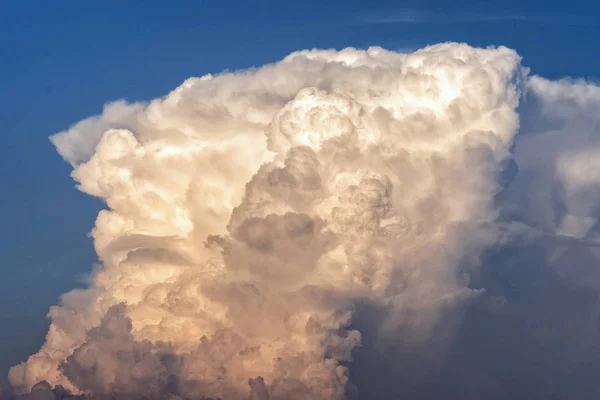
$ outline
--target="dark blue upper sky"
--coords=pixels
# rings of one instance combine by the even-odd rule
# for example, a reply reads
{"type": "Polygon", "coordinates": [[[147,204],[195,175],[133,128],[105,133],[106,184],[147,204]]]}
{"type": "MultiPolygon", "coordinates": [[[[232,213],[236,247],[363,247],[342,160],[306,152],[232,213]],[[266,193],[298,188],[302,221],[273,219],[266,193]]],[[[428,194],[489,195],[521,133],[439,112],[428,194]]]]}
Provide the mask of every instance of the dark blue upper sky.
{"type": "Polygon", "coordinates": [[[104,102],[115,99],[142,100],[164,95],[188,77],[229,69],[239,69],[277,60],[294,50],[317,47],[321,48],[366,47],[373,45],[404,50],[442,41],[459,41],[478,46],[505,45],[516,49],[534,73],[553,79],[567,75],[597,79],[600,73],[600,5],[594,1],[505,1],[499,2],[477,1],[300,1],[177,1],[173,2],[143,1],[62,2],[5,0],[0,3],[0,223],[0,250],[3,256],[0,284],[0,322],[0,376],[5,376],[8,366],[19,361],[38,348],[46,331],[45,313],[58,296],[81,282],[95,260],[91,243],[85,234],[92,228],[99,203],[76,191],[69,176],[70,167],[56,154],[47,137],[83,118],[100,112],[104,102]]]}

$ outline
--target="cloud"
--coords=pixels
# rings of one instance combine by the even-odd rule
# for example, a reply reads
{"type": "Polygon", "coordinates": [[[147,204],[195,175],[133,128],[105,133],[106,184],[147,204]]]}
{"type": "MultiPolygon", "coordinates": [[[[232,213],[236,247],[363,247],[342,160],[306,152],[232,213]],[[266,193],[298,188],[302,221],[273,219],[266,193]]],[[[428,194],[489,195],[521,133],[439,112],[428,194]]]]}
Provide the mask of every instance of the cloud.
{"type": "Polygon", "coordinates": [[[595,153],[599,150],[598,128],[600,105],[600,88],[591,82],[566,80],[550,81],[534,75],[527,82],[527,95],[522,105],[522,132],[517,141],[516,161],[519,166],[519,175],[513,185],[504,195],[507,204],[502,204],[505,208],[522,215],[530,225],[550,232],[582,238],[592,235],[600,199],[595,153]],[[524,198],[513,198],[518,196],[527,196],[524,198]]]}
{"type": "MultiPolygon", "coordinates": [[[[568,331],[524,328],[527,318],[543,321],[564,313],[560,307],[539,313],[538,297],[552,294],[528,289],[533,274],[546,280],[551,290],[598,291],[595,269],[597,208],[600,200],[595,170],[598,88],[589,82],[548,80],[528,75],[515,51],[503,47],[481,49],[447,42],[404,55],[379,48],[299,51],[277,63],[246,71],[189,79],[165,97],[143,104],[114,103],[102,113],[52,137],[60,154],[75,167],[72,174],[81,191],[104,200],[108,208],[99,213],[92,233],[102,266],[94,272],[89,289],[67,293],[49,315],[53,322],[41,350],[10,371],[9,379],[17,391],[26,392],[40,380],[46,395],[55,384],[72,393],[100,396],[280,400],[410,397],[437,398],[443,393],[469,398],[465,391],[475,375],[480,383],[469,395],[511,395],[511,387],[486,362],[482,367],[470,358],[475,352],[487,353],[506,364],[505,349],[483,340],[469,346],[473,332],[492,338],[484,326],[494,326],[521,348],[530,334],[539,341],[542,355],[546,337],[574,344],[568,331]],[[581,269],[568,269],[574,252],[581,269]],[[502,257],[519,249],[514,262],[502,257]],[[510,287],[525,282],[519,292],[510,287]],[[502,270],[511,279],[496,276],[502,270]]],[[[563,353],[570,366],[559,373],[573,373],[584,356],[581,345],[563,353]]],[[[578,337],[589,341],[591,330],[584,319],[577,319],[578,337]]],[[[533,373],[523,368],[515,382],[533,373]]],[[[575,307],[580,298],[569,295],[575,307]]]]}

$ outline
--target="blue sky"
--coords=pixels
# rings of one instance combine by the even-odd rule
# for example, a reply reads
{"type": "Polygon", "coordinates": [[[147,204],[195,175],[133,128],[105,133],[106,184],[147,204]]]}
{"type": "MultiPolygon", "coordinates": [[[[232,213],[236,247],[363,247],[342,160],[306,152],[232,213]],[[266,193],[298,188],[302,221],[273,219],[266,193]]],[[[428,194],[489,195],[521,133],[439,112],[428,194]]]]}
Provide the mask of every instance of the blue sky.
{"type": "Polygon", "coordinates": [[[0,376],[4,377],[9,366],[21,360],[39,347],[47,330],[44,315],[60,294],[80,284],[95,262],[91,241],[85,236],[92,226],[100,203],[76,191],[69,176],[70,167],[62,161],[47,138],[83,118],[100,112],[104,102],[115,99],[142,100],[163,95],[189,77],[229,69],[239,69],[275,61],[297,49],[318,47],[322,48],[365,47],[372,45],[404,50],[442,41],[459,41],[478,46],[505,45],[516,49],[535,73],[552,79],[567,75],[599,79],[600,5],[592,1],[502,1],[490,5],[483,1],[450,2],[446,1],[306,1],[300,2],[262,1],[260,6],[247,1],[177,1],[172,5],[156,1],[53,2],[6,0],[0,4],[0,141],[0,204],[0,251],[2,255],[0,287],[0,319],[7,328],[0,330],[0,376]]]}

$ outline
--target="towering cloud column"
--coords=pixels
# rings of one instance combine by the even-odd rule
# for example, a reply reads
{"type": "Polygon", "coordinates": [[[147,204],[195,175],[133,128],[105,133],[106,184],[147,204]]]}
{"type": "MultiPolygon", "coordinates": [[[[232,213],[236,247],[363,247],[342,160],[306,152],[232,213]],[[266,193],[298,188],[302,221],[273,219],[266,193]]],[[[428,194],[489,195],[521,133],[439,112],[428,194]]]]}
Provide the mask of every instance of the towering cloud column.
{"type": "Polygon", "coordinates": [[[77,392],[101,395],[112,393],[164,398],[170,395],[232,399],[344,399],[351,386],[346,365],[362,337],[351,326],[355,305],[366,300],[387,310],[381,338],[419,343],[434,335],[442,316],[461,307],[480,292],[468,288],[470,274],[477,269],[479,253],[498,239],[494,198],[501,188],[499,177],[508,160],[518,124],[517,109],[522,72],[516,52],[505,48],[476,49],[462,44],[441,44],[404,55],[380,49],[296,52],[277,63],[253,70],[189,79],[169,95],[146,104],[111,103],[100,116],[87,119],[51,138],[59,151],[74,167],[73,176],[82,191],[105,200],[107,208],[99,213],[93,233],[100,264],[87,289],[64,294],[61,305],[51,309],[52,324],[43,347],[25,363],[11,368],[10,379],[15,388],[26,390],[41,379],[77,392]]]}

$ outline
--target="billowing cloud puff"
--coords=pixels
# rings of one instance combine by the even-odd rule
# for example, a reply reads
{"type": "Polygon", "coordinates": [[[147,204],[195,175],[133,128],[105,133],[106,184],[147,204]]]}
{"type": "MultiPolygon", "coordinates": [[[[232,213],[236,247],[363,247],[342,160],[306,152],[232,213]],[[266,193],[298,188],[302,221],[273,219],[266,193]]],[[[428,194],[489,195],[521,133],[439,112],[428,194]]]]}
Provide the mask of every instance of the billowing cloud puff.
{"type": "Polygon", "coordinates": [[[361,343],[361,333],[353,323],[357,305],[367,302],[386,312],[378,328],[381,344],[399,342],[416,349],[445,330],[444,319],[479,298],[485,289],[473,286],[483,251],[506,240],[507,225],[498,222],[512,219],[545,232],[581,238],[594,230],[600,197],[600,181],[594,147],[564,147],[569,141],[562,129],[572,130],[581,120],[566,120],[562,112],[597,107],[598,87],[580,82],[551,82],[527,75],[516,52],[503,47],[482,49],[451,43],[428,47],[407,55],[381,49],[296,52],[277,63],[252,70],[189,79],[167,96],[144,104],[111,103],[102,113],[51,137],[60,154],[75,168],[72,175],[83,192],[103,199],[108,207],[99,213],[92,234],[101,266],[95,271],[88,289],[67,293],[50,312],[51,326],[42,349],[9,372],[12,385],[24,392],[41,380],[75,393],[128,396],[276,400],[342,400],[354,391],[347,366],[361,343]],[[536,107],[564,122],[542,153],[534,131],[514,145],[519,126],[518,109],[523,90],[537,99],[536,107]],[[517,161],[519,177],[504,194],[505,178],[517,161]],[[537,186],[530,196],[517,189],[535,176],[537,186]],[[555,190],[554,179],[561,183],[558,193],[545,199],[545,193],[555,190]],[[553,201],[565,204],[560,218],[553,201]]]}

